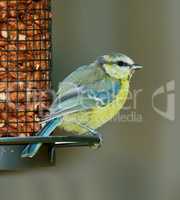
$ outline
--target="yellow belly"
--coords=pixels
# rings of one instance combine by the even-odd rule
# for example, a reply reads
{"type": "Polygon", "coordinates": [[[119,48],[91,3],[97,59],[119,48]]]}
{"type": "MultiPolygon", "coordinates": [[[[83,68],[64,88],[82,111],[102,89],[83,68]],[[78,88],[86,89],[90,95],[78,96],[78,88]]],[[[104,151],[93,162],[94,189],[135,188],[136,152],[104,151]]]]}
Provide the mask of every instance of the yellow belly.
{"type": "Polygon", "coordinates": [[[119,93],[116,97],[115,100],[106,106],[102,107],[98,107],[90,111],[82,112],[80,112],[68,115],[63,118],[63,122],[60,127],[64,129],[69,132],[72,132],[80,134],[87,132],[87,130],[83,128],[78,125],[79,124],[85,125],[93,129],[96,129],[101,126],[105,123],[113,118],[120,110],[123,106],[127,98],[129,89],[129,81],[123,81],[125,82],[121,82],[121,89],[119,93]],[[76,123],[77,121],[77,125],[76,123]]]}

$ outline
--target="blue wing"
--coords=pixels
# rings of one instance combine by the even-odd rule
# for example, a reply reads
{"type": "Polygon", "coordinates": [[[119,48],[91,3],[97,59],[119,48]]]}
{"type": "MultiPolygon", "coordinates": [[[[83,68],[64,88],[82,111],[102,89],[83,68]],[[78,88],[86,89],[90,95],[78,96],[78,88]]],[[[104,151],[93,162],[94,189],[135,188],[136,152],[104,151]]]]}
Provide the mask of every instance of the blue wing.
{"type": "Polygon", "coordinates": [[[94,82],[93,84],[89,84],[84,86],[81,86],[77,87],[66,93],[62,96],[61,97],[57,97],[50,109],[50,114],[46,119],[45,117],[44,121],[48,121],[58,117],[62,117],[69,114],[76,112],[84,111],[96,108],[100,105],[100,107],[105,106],[112,102],[116,97],[116,96],[119,92],[121,87],[120,81],[118,80],[113,80],[109,78],[107,78],[102,80],[94,82]]]}

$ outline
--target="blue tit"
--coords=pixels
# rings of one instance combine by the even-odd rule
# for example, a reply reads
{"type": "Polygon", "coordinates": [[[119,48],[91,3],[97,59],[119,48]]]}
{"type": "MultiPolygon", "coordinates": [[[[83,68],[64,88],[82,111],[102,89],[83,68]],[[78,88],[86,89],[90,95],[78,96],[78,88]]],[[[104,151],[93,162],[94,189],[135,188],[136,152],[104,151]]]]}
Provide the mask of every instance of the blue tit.
{"type": "MultiPolygon", "coordinates": [[[[112,54],[99,57],[91,64],[82,66],[78,68],[68,76],[59,84],[59,88],[57,92],[56,97],[49,109],[49,115],[43,119],[44,127],[36,134],[39,136],[49,136],[58,126],[66,131],[71,132],[74,134],[96,134],[101,135],[95,130],[113,118],[120,110],[123,106],[128,96],[129,88],[131,78],[136,69],[142,69],[142,66],[135,64],[133,60],[124,54],[118,53],[114,53],[112,54]]],[[[38,151],[42,144],[30,144],[26,146],[21,155],[23,157],[33,157],[38,151]]]]}

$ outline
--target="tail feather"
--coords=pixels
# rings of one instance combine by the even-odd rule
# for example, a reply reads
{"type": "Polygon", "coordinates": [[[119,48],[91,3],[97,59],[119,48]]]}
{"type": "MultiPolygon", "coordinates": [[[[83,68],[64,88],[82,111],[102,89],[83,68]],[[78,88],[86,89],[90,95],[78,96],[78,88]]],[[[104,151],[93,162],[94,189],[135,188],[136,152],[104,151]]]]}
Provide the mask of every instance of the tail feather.
{"type": "MultiPolygon", "coordinates": [[[[56,118],[46,123],[45,126],[41,129],[37,135],[38,136],[48,136],[54,131],[56,127],[60,124],[61,120],[60,118],[56,118]]],[[[42,144],[43,143],[39,143],[37,144],[31,144],[27,145],[23,151],[22,150],[21,157],[28,157],[32,158],[37,153],[40,148],[42,144]]]]}

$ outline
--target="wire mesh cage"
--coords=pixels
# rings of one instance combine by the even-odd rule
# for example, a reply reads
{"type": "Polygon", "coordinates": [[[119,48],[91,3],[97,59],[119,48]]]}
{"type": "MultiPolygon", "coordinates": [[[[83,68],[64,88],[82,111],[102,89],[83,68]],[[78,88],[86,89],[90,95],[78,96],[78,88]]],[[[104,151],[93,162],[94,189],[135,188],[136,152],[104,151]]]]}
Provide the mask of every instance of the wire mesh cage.
{"type": "Polygon", "coordinates": [[[52,49],[51,38],[51,0],[1,0],[0,3],[0,137],[19,136],[32,136],[41,128],[39,123],[41,111],[45,109],[49,106],[50,98],[49,100],[48,90],[51,86],[50,74],[52,65],[51,58],[52,49]]]}

